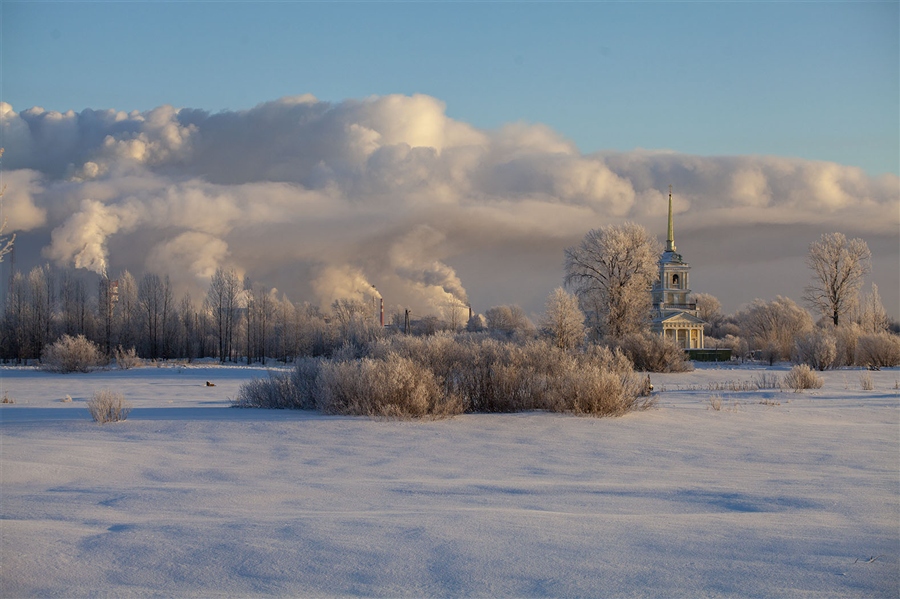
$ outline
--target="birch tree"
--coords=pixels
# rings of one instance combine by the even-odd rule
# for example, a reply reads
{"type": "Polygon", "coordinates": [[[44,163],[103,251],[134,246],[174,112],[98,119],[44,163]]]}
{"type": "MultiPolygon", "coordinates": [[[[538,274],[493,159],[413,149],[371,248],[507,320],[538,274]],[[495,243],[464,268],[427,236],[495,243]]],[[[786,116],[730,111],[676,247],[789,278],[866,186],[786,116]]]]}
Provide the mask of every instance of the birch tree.
{"type": "Polygon", "coordinates": [[[819,240],[810,244],[809,252],[806,261],[813,274],[812,283],[806,287],[803,299],[814,308],[832,319],[834,326],[838,326],[840,318],[854,307],[864,278],[870,271],[871,253],[866,243],[860,238],[849,240],[841,233],[822,234],[819,240]]]}

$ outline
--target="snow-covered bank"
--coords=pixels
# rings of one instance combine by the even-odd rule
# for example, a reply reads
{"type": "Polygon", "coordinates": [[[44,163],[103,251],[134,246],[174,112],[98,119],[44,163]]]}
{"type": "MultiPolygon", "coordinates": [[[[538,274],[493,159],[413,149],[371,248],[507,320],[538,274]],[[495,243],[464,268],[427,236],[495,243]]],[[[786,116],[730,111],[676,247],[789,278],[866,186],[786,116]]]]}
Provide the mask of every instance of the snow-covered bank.
{"type": "Polygon", "coordinates": [[[900,588],[900,369],[871,373],[874,390],[861,390],[859,369],[824,372],[824,388],[799,394],[771,389],[740,392],[763,370],[702,368],[692,373],[652,376],[659,395],[659,408],[614,419],[581,418],[555,414],[467,415],[441,421],[395,422],[287,411],[239,410],[227,407],[242,382],[265,373],[263,368],[149,368],[78,375],[52,375],[28,369],[1,369],[2,386],[17,404],[0,406],[0,584],[1,596],[412,596],[847,597],[898,596],[900,588]],[[127,421],[99,426],[91,421],[83,404],[100,386],[120,390],[134,407],[127,421]],[[722,410],[709,409],[712,396],[721,396],[722,410]]]}

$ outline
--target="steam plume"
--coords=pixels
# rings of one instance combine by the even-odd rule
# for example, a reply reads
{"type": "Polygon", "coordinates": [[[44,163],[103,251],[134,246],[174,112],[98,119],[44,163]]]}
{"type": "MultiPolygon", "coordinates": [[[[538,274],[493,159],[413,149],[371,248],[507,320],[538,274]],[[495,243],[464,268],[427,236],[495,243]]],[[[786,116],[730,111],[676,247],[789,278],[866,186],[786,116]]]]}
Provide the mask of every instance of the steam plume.
{"type": "MultiPolygon", "coordinates": [[[[540,309],[547,292],[559,284],[561,252],[593,227],[630,218],[664,234],[665,188],[675,185],[676,235],[708,248],[710,261],[760,227],[786,227],[815,239],[823,231],[841,230],[896,250],[900,180],[894,175],[872,177],[855,167],[771,156],[699,157],[664,151],[582,154],[570,142],[545,126],[516,123],[486,132],[446,116],[444,104],[433,97],[396,95],[330,103],[306,95],[270,101],[248,110],[217,113],[163,106],[144,113],[109,110],[54,112],[35,107],[19,112],[0,102],[0,132],[5,142],[4,174],[18,200],[10,202],[10,228],[21,231],[17,242],[41,244],[46,259],[101,273],[122,268],[170,273],[174,282],[202,294],[214,269],[224,265],[249,273],[257,281],[285,290],[294,299],[309,299],[326,305],[336,297],[370,295],[374,283],[390,302],[429,312],[453,302],[529,303],[540,309]],[[536,287],[536,297],[522,300],[513,293],[536,287]],[[712,251],[710,243],[729,240],[712,251]]],[[[805,243],[785,243],[782,250],[801,273],[805,243]]],[[[736,253],[730,271],[752,263],[766,247],[736,253]]],[[[878,282],[881,289],[897,289],[896,274],[878,282]]],[[[747,301],[763,292],[758,286],[742,292],[747,301]]],[[[702,289],[724,296],[714,285],[702,289]]]]}

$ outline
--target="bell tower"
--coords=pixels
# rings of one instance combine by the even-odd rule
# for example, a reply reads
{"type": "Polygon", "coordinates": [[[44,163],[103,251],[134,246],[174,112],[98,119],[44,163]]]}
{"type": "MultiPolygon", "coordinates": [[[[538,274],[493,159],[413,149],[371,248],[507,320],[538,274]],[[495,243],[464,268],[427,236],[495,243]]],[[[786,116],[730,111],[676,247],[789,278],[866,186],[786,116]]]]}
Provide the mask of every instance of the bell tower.
{"type": "Polygon", "coordinates": [[[689,276],[691,267],[675,249],[672,189],[670,184],[668,200],[668,220],[666,246],[658,262],[658,277],[652,288],[652,307],[653,329],[662,335],[672,338],[687,349],[703,348],[703,321],[699,319],[696,303],[692,302],[689,276]]]}
{"type": "Polygon", "coordinates": [[[653,289],[653,296],[654,316],[662,316],[670,313],[681,312],[687,312],[695,316],[697,315],[696,305],[689,302],[690,291],[689,280],[690,265],[675,251],[672,192],[670,185],[668,200],[668,221],[666,247],[658,262],[659,274],[653,289]]]}

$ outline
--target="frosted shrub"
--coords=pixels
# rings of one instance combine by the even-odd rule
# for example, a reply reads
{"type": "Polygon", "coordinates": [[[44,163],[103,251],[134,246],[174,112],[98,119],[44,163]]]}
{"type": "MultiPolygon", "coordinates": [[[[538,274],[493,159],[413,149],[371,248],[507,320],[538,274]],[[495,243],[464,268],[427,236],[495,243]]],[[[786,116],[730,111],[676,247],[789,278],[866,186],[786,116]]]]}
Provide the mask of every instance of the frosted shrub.
{"type": "Polygon", "coordinates": [[[834,366],[837,356],[837,345],[835,336],[828,331],[822,329],[818,329],[810,333],[802,334],[796,339],[792,358],[795,364],[805,364],[816,370],[823,371],[834,366]]]}
{"type": "Polygon", "coordinates": [[[549,395],[556,400],[548,406],[555,411],[565,411],[577,414],[599,416],[619,416],[636,409],[645,409],[653,405],[655,400],[642,396],[641,380],[633,374],[623,374],[604,369],[598,365],[589,363],[568,372],[554,381],[549,395]]]}
{"type": "Polygon", "coordinates": [[[98,346],[81,335],[75,337],[64,335],[54,343],[45,347],[41,356],[41,368],[53,372],[65,373],[76,372],[88,372],[101,364],[101,355],[98,346]]]}
{"type": "Polygon", "coordinates": [[[538,409],[601,416],[622,414],[630,410],[649,407],[654,401],[641,396],[643,382],[635,375],[629,359],[621,353],[604,347],[593,346],[584,353],[567,352],[546,341],[534,341],[519,347],[487,342],[478,346],[477,358],[470,369],[459,373],[460,395],[467,399],[468,410],[479,412],[510,412],[538,409]]]}
{"type": "Polygon", "coordinates": [[[103,389],[94,393],[93,397],[87,402],[87,407],[94,421],[101,423],[121,421],[126,419],[131,407],[129,403],[125,401],[122,394],[108,389],[103,389]]]}
{"type": "Polygon", "coordinates": [[[860,336],[857,343],[855,360],[856,364],[873,370],[879,370],[883,367],[891,367],[900,365],[900,338],[887,332],[877,334],[860,336]]]}
{"type": "Polygon", "coordinates": [[[835,363],[835,367],[844,366],[851,366],[856,364],[856,352],[859,338],[861,334],[860,327],[854,323],[849,323],[840,325],[834,329],[837,353],[835,363]]]}
{"type": "Polygon", "coordinates": [[[462,412],[462,402],[443,396],[434,376],[429,370],[407,358],[391,353],[383,359],[365,358],[353,361],[323,363],[317,378],[319,407],[326,413],[388,417],[420,417],[428,415],[446,416],[462,412]]]}
{"type": "Polygon", "coordinates": [[[618,346],[622,351],[633,362],[635,370],[647,372],[687,372],[693,370],[691,362],[685,358],[685,350],[673,340],[657,335],[647,334],[632,334],[617,342],[610,342],[614,347],[618,346]]]}
{"type": "Polygon", "coordinates": [[[384,359],[392,353],[407,358],[429,370],[442,390],[443,395],[458,395],[458,373],[469,367],[475,360],[474,346],[485,337],[465,335],[459,337],[444,333],[439,333],[428,337],[398,336],[378,342],[371,347],[370,355],[374,358],[384,359]]]}
{"type": "Polygon", "coordinates": [[[809,365],[803,364],[794,366],[784,377],[783,382],[784,386],[793,390],[799,392],[805,389],[820,389],[823,385],[823,379],[810,369],[809,365]]]}
{"type": "Polygon", "coordinates": [[[587,352],[580,358],[578,369],[585,371],[585,381],[595,380],[591,384],[592,395],[582,395],[571,408],[576,413],[600,416],[619,416],[630,411],[647,409],[655,405],[656,399],[647,394],[645,380],[635,374],[630,359],[621,352],[611,350],[606,347],[595,346],[591,351],[587,352]]]}
{"type": "Polygon", "coordinates": [[[564,351],[546,340],[533,340],[521,345],[504,342],[479,334],[438,334],[428,338],[400,336],[379,340],[358,351],[339,352],[335,358],[300,361],[291,374],[272,375],[268,380],[254,381],[243,386],[233,405],[241,407],[286,407],[317,408],[330,413],[396,417],[446,416],[464,412],[510,412],[539,409],[598,415],[614,415],[651,406],[653,401],[641,395],[644,382],[635,374],[630,360],[620,352],[593,345],[583,352],[564,351]]]}
{"type": "Polygon", "coordinates": [[[285,407],[285,397],[281,395],[283,389],[278,380],[285,375],[280,374],[271,374],[268,379],[255,378],[241,385],[237,396],[232,403],[232,407],[251,408],[264,408],[275,409],[285,407]]]}
{"type": "Polygon", "coordinates": [[[120,344],[114,351],[114,357],[117,367],[121,370],[128,370],[140,366],[141,362],[137,355],[134,346],[127,350],[123,349],[120,344]]]}
{"type": "Polygon", "coordinates": [[[300,358],[290,373],[271,372],[268,379],[253,379],[240,387],[237,397],[232,402],[233,407],[248,408],[291,409],[314,409],[316,405],[316,381],[322,360],[314,358],[300,358]]]}

